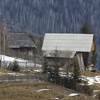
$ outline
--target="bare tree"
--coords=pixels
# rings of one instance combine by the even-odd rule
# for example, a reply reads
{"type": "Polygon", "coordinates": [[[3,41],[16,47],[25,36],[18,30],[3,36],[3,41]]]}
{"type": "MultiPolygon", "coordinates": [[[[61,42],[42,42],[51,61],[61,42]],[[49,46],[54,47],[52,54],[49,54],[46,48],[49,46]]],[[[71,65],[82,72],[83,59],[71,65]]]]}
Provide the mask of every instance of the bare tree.
{"type": "MultiPolygon", "coordinates": [[[[37,52],[36,47],[33,51],[33,55],[34,63],[34,67],[36,67],[36,56],[37,52]]],[[[34,35],[30,32],[29,31],[28,36],[32,41],[34,45],[35,43],[35,39],[34,35]]]]}
{"type": "MultiPolygon", "coordinates": [[[[4,55],[5,55],[6,51],[6,47],[8,44],[9,43],[5,41],[7,41],[7,34],[8,30],[6,20],[5,22],[5,18],[4,21],[0,26],[0,45],[1,47],[0,52],[4,55]]],[[[0,59],[2,59],[3,62],[5,58],[4,57],[4,56],[0,59]]]]}

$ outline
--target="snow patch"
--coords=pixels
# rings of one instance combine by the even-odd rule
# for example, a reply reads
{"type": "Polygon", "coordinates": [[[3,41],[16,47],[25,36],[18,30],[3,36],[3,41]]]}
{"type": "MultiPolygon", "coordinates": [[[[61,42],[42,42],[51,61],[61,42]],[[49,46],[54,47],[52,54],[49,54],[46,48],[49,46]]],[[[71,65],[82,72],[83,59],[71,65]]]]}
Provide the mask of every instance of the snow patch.
{"type": "Polygon", "coordinates": [[[15,73],[6,73],[9,75],[15,76],[17,74],[15,73]]]}
{"type": "Polygon", "coordinates": [[[72,93],[67,96],[78,96],[80,94],[76,93],[72,93]]]}
{"type": "Polygon", "coordinates": [[[100,84],[100,76],[90,77],[82,76],[81,80],[82,78],[82,80],[87,82],[89,84],[87,85],[92,85],[98,83],[96,84],[100,84]]]}
{"type": "MultiPolygon", "coordinates": [[[[67,76],[66,72],[59,72],[59,75],[62,77],[67,77],[67,76]]],[[[68,73],[68,77],[71,77],[72,73],[68,73]]]]}
{"type": "Polygon", "coordinates": [[[22,67],[34,67],[34,66],[38,67],[42,67],[42,65],[40,64],[36,64],[30,61],[24,59],[18,58],[19,59],[12,57],[0,54],[0,59],[2,63],[2,65],[7,66],[7,67],[15,61],[17,61],[21,68],[22,67]]]}
{"type": "Polygon", "coordinates": [[[42,70],[40,69],[38,70],[33,70],[36,72],[42,72],[42,70]]]}
{"type": "Polygon", "coordinates": [[[35,90],[38,92],[47,91],[51,89],[38,89],[40,90],[35,90]]]}
{"type": "Polygon", "coordinates": [[[54,98],[55,100],[59,100],[59,98],[54,98]]]}

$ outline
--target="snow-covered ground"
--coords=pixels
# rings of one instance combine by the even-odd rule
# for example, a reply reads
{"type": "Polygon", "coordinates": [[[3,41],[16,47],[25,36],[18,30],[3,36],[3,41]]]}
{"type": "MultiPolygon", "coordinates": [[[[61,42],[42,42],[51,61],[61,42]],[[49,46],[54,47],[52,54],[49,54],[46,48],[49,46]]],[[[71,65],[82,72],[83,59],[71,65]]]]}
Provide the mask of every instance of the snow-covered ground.
{"type": "MultiPolygon", "coordinates": [[[[87,85],[100,84],[100,75],[92,77],[82,76],[81,77],[82,80],[87,82],[87,85]]],[[[67,77],[67,76],[65,72],[61,72],[58,74],[62,77],[67,77]]],[[[73,73],[69,73],[68,76],[71,77],[72,77],[71,74],[73,73]]],[[[83,83],[83,85],[84,85],[84,84],[83,83]]]]}
{"type": "Polygon", "coordinates": [[[92,85],[98,83],[96,84],[100,84],[100,76],[89,77],[83,76],[82,75],[82,80],[87,82],[88,85],[92,85]]]}
{"type": "Polygon", "coordinates": [[[21,68],[22,67],[32,67],[36,66],[37,67],[41,67],[41,64],[38,64],[34,65],[36,64],[30,61],[19,58],[19,59],[12,57],[4,55],[1,55],[0,53],[0,59],[2,63],[4,66],[8,66],[15,61],[17,61],[21,68]]]}

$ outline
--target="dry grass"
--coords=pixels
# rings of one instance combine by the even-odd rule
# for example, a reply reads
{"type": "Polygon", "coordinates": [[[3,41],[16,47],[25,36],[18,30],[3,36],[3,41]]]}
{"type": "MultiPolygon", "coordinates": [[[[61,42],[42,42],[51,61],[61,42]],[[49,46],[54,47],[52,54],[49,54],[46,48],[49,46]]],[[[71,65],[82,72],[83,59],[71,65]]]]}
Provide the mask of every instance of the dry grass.
{"type": "MultiPolygon", "coordinates": [[[[1,83],[0,86],[0,100],[56,100],[54,99],[59,97],[60,99],[58,100],[62,100],[63,97],[63,100],[97,100],[92,97],[89,97],[83,94],[78,95],[80,96],[70,97],[68,96],[69,94],[75,92],[75,91],[68,89],[65,88],[61,86],[46,82],[41,82],[29,83],[26,82],[22,83],[1,83]],[[44,91],[38,92],[36,91],[40,89],[51,89],[47,91],[44,91]]],[[[82,75],[93,77],[92,76],[100,75],[100,72],[95,72],[95,73],[88,71],[84,72],[81,72],[82,75]]],[[[100,84],[96,84],[94,85],[90,86],[95,90],[100,90],[100,84]]],[[[0,68],[0,72],[7,73],[12,72],[8,70],[3,68],[0,68]]],[[[26,69],[29,70],[37,70],[37,68],[35,69],[26,69]]]]}
{"type": "Polygon", "coordinates": [[[80,99],[85,100],[96,100],[94,99],[93,99],[84,95],[80,94],[79,96],[73,97],[69,97],[68,95],[73,92],[75,92],[75,91],[68,89],[65,88],[58,85],[53,84],[46,82],[41,82],[39,83],[1,83],[0,86],[0,100],[55,100],[55,98],[59,97],[60,99],[61,100],[63,97],[63,100],[82,100],[80,99]],[[38,92],[36,91],[40,89],[51,89],[47,91],[44,91],[38,92]]]}
{"type": "Polygon", "coordinates": [[[21,69],[26,70],[32,70],[33,71],[34,70],[38,70],[42,68],[40,67],[28,67],[26,68],[26,67],[21,69]]]}
{"type": "Polygon", "coordinates": [[[100,90],[100,84],[93,84],[95,85],[91,85],[91,86],[93,89],[94,90],[100,90]]]}
{"type": "Polygon", "coordinates": [[[12,71],[8,70],[5,68],[0,67],[0,72],[4,73],[8,73],[12,71]]]}
{"type": "Polygon", "coordinates": [[[82,71],[81,74],[82,75],[90,77],[94,77],[95,76],[100,75],[100,71],[96,72],[84,71],[82,71]]]}
{"type": "Polygon", "coordinates": [[[22,68],[20,72],[25,73],[36,73],[35,69],[36,70],[43,70],[39,67],[34,67],[32,68],[22,68]]]}

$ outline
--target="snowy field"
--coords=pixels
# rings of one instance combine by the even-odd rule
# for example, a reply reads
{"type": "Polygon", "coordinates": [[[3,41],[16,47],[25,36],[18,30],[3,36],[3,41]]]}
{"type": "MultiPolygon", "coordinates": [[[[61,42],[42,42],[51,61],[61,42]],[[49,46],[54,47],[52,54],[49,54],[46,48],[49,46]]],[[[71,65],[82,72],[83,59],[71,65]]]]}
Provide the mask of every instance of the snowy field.
{"type": "MultiPolygon", "coordinates": [[[[100,84],[100,75],[98,75],[93,77],[81,76],[81,78],[82,80],[88,83],[87,84],[87,85],[100,84]]],[[[66,72],[61,72],[58,74],[62,77],[66,77],[66,72]]],[[[70,77],[72,77],[70,72],[68,75],[70,77]]],[[[84,83],[83,85],[85,85],[84,83]]]]}
{"type": "MultiPolygon", "coordinates": [[[[88,85],[99,84],[100,84],[100,76],[89,77],[83,76],[82,75],[82,80],[87,82],[88,85]]],[[[83,85],[84,85],[84,84],[83,83],[83,85]]]]}
{"type": "Polygon", "coordinates": [[[30,61],[19,58],[18,59],[16,58],[4,55],[1,55],[0,53],[0,58],[2,65],[7,67],[15,61],[17,61],[20,67],[32,67],[37,66],[35,67],[41,67],[41,65],[40,64],[36,64],[36,65],[32,62],[30,61]]]}

